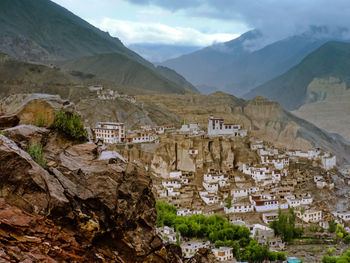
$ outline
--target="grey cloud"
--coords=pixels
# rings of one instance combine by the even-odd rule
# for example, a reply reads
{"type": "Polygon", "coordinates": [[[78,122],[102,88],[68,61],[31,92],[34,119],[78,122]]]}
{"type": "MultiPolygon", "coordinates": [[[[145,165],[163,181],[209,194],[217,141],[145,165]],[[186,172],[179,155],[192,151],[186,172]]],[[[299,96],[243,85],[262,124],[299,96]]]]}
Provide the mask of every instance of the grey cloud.
{"type": "Polygon", "coordinates": [[[285,37],[289,35],[302,32],[306,30],[311,26],[317,26],[342,27],[350,27],[350,0],[126,0],[135,4],[150,5],[155,5],[175,12],[179,10],[183,11],[186,15],[191,16],[204,17],[225,20],[229,20],[242,22],[251,28],[257,28],[270,35],[276,37],[285,37]]]}

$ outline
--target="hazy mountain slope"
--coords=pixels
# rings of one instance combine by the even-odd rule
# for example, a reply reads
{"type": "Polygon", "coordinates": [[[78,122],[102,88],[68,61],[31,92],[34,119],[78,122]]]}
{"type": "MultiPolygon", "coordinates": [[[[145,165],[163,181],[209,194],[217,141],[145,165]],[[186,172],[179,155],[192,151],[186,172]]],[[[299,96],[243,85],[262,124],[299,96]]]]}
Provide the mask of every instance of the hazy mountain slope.
{"type": "Polygon", "coordinates": [[[285,72],[298,63],[308,54],[313,51],[326,42],[326,39],[315,39],[307,35],[303,35],[299,36],[295,36],[284,40],[278,41],[252,53],[241,59],[219,70],[206,78],[213,84],[216,83],[225,91],[236,95],[241,96],[257,86],[285,72]]]}
{"type": "Polygon", "coordinates": [[[213,45],[183,56],[163,62],[161,65],[174,69],[177,72],[182,75],[192,83],[196,85],[207,84],[203,80],[208,74],[216,71],[217,69],[228,65],[234,61],[250,52],[246,46],[252,41],[261,37],[261,34],[257,31],[249,31],[238,38],[227,42],[213,45]]]}
{"type": "Polygon", "coordinates": [[[101,80],[90,74],[85,74],[77,71],[69,72],[63,70],[56,67],[55,68],[19,61],[7,55],[0,53],[0,98],[11,94],[22,93],[38,93],[57,94],[66,99],[76,102],[81,99],[90,97],[88,87],[91,85],[100,84],[107,88],[118,90],[120,92],[135,94],[142,94],[143,90],[135,89],[121,85],[117,85],[110,81],[101,80]]]}
{"type": "Polygon", "coordinates": [[[192,91],[196,93],[199,93],[198,89],[195,87],[182,76],[180,75],[175,71],[166,67],[162,66],[157,66],[156,70],[158,74],[170,80],[180,86],[184,88],[192,91]]]}
{"type": "Polygon", "coordinates": [[[0,3],[0,36],[12,38],[23,37],[33,41],[52,56],[50,58],[61,59],[74,58],[89,55],[103,53],[119,52],[128,56],[133,59],[145,64],[151,64],[124,46],[118,38],[111,37],[108,33],[101,31],[64,8],[48,0],[2,0],[0,3]]]}
{"type": "Polygon", "coordinates": [[[194,46],[183,45],[163,44],[138,43],[134,44],[131,44],[126,47],[134,51],[139,54],[146,59],[154,63],[160,63],[170,59],[194,52],[200,49],[202,47],[194,46]]]}
{"type": "Polygon", "coordinates": [[[216,88],[237,96],[241,96],[257,86],[285,72],[298,63],[307,55],[328,41],[333,40],[343,40],[344,29],[335,30],[333,33],[325,27],[314,27],[305,33],[287,38],[264,46],[265,39],[264,35],[255,31],[251,31],[232,41],[221,44],[222,50],[219,45],[214,45],[205,49],[171,60],[162,63],[183,75],[198,87],[203,85],[216,87],[216,88]],[[230,45],[234,45],[234,48],[230,48],[230,45]]]}
{"type": "Polygon", "coordinates": [[[101,79],[109,80],[114,82],[118,85],[123,85],[128,87],[141,89],[145,92],[166,93],[185,93],[186,90],[173,82],[164,77],[161,76],[154,71],[132,60],[121,54],[115,53],[103,54],[92,56],[79,58],[68,62],[62,66],[68,70],[78,70],[87,73],[91,73],[97,76],[101,79]]]}
{"type": "Polygon", "coordinates": [[[285,108],[289,110],[293,110],[308,102],[312,102],[324,99],[325,93],[321,94],[314,92],[308,91],[309,84],[316,78],[323,78],[334,77],[349,84],[350,78],[350,43],[333,42],[329,42],[307,56],[297,65],[284,74],[256,88],[244,96],[247,98],[251,98],[258,95],[266,96],[268,98],[272,100],[277,101],[285,108]]]}

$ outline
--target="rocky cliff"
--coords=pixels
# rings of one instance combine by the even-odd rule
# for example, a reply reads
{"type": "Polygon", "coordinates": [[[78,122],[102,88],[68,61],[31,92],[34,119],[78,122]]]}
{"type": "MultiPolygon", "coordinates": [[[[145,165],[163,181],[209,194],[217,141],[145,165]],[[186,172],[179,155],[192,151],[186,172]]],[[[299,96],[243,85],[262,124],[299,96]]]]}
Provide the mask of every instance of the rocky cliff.
{"type": "Polygon", "coordinates": [[[199,123],[205,130],[207,126],[208,116],[212,115],[224,118],[226,122],[233,123],[242,124],[244,128],[249,129],[249,135],[259,138],[272,143],[279,147],[283,147],[293,149],[301,149],[306,150],[315,146],[319,147],[336,154],[339,161],[350,161],[350,143],[339,136],[332,135],[310,123],[299,118],[286,111],[277,103],[261,97],[257,97],[246,102],[231,95],[220,92],[216,92],[208,96],[204,95],[176,95],[168,96],[164,95],[144,96],[139,96],[138,100],[163,107],[177,114],[181,118],[191,122],[199,123]]]}
{"type": "Polygon", "coordinates": [[[34,262],[41,260],[48,262],[74,261],[79,262],[182,262],[179,250],[169,245],[164,245],[160,237],[156,235],[155,228],[156,212],[151,179],[145,170],[135,163],[127,163],[111,159],[99,160],[100,148],[93,143],[75,144],[63,138],[50,130],[29,125],[23,125],[4,130],[6,136],[0,135],[0,223],[0,246],[2,258],[15,262],[23,261],[34,262]],[[35,163],[26,151],[28,143],[34,141],[40,142],[44,145],[43,150],[46,161],[46,169],[35,163]]]}

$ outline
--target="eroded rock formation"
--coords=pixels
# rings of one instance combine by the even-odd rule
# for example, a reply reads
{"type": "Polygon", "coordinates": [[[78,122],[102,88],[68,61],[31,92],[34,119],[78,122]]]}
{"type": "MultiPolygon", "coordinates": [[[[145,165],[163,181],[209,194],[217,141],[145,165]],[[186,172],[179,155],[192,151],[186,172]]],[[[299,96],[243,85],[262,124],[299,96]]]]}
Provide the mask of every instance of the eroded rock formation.
{"type": "Polygon", "coordinates": [[[109,160],[98,160],[98,146],[92,143],[88,143],[75,145],[71,142],[66,141],[56,134],[50,134],[44,149],[47,166],[46,170],[41,167],[19,146],[41,134],[45,129],[20,126],[17,132],[14,128],[6,132],[15,139],[17,143],[0,134],[0,172],[1,208],[0,219],[2,228],[0,246],[3,251],[3,257],[16,261],[24,259],[33,260],[33,253],[48,262],[61,262],[63,258],[68,261],[91,262],[181,262],[181,254],[171,246],[165,246],[155,231],[156,212],[151,179],[143,168],[135,163],[113,162],[109,160]],[[10,237],[17,232],[15,240],[10,237]],[[62,238],[57,237],[59,231],[62,238]],[[39,242],[41,246],[34,246],[39,242]]]}

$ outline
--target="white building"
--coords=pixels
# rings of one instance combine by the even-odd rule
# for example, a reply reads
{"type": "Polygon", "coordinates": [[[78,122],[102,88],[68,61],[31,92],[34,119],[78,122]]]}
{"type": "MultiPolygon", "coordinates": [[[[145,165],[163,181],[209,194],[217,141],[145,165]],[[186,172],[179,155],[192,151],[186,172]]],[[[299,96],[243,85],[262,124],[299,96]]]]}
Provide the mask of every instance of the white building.
{"type": "MultiPolygon", "coordinates": [[[[177,237],[176,231],[171,227],[165,226],[156,229],[157,234],[159,234],[163,240],[163,241],[172,243],[176,243],[177,241],[177,237]]],[[[179,243],[181,239],[181,237],[180,232],[179,234],[178,232],[179,243]]]]}
{"type": "Polygon", "coordinates": [[[103,122],[99,122],[93,130],[95,134],[97,140],[101,139],[105,143],[113,144],[118,143],[124,142],[125,138],[125,127],[124,123],[103,122]]]}
{"type": "Polygon", "coordinates": [[[219,136],[223,135],[236,136],[244,137],[247,135],[247,131],[242,129],[241,130],[241,125],[235,124],[228,124],[224,123],[224,119],[222,118],[215,118],[212,116],[209,117],[208,128],[208,135],[211,136],[219,136]]]}
{"type": "Polygon", "coordinates": [[[132,131],[134,132],[130,132],[127,137],[126,140],[127,143],[143,143],[156,142],[158,138],[158,136],[148,131],[132,131]]]}
{"type": "Polygon", "coordinates": [[[269,223],[275,221],[276,219],[277,221],[279,217],[277,212],[271,212],[269,213],[263,213],[262,218],[264,223],[269,225],[269,223]]]}
{"type": "Polygon", "coordinates": [[[255,150],[262,149],[263,147],[263,141],[259,139],[254,140],[256,141],[250,143],[250,146],[251,150],[255,150]]]}
{"type": "Polygon", "coordinates": [[[257,237],[259,239],[264,239],[266,240],[270,238],[274,237],[274,230],[269,227],[259,224],[254,224],[251,230],[252,235],[253,237],[257,237]]]}
{"type": "Polygon", "coordinates": [[[181,208],[177,209],[177,216],[188,216],[192,215],[192,213],[191,209],[187,208],[181,208]]]}
{"type": "Polygon", "coordinates": [[[296,214],[296,216],[300,218],[302,220],[307,223],[316,223],[322,220],[322,211],[308,210],[307,210],[303,212],[305,213],[301,213],[301,211],[298,211],[296,214]]]}
{"type": "Polygon", "coordinates": [[[199,193],[202,200],[208,205],[215,204],[219,202],[219,199],[217,195],[208,193],[209,192],[202,191],[199,193]]]}
{"type": "Polygon", "coordinates": [[[218,191],[218,189],[219,185],[215,183],[208,183],[202,182],[202,184],[206,191],[208,191],[210,193],[217,193],[218,191]]]}
{"type": "Polygon", "coordinates": [[[201,133],[199,124],[198,123],[194,123],[186,124],[187,123],[183,124],[179,131],[180,132],[185,133],[189,133],[191,135],[199,135],[201,133]]]}
{"type": "Polygon", "coordinates": [[[224,207],[224,211],[226,214],[237,213],[242,213],[253,212],[254,210],[254,206],[252,204],[248,203],[233,203],[230,208],[224,207]]]}
{"type": "Polygon", "coordinates": [[[181,186],[180,182],[179,182],[175,180],[165,180],[167,181],[162,181],[162,185],[166,188],[181,188],[181,186]]]}
{"type": "Polygon", "coordinates": [[[230,247],[222,247],[218,248],[212,249],[212,251],[214,254],[217,260],[222,261],[227,261],[233,259],[233,249],[230,247]]]}
{"type": "Polygon", "coordinates": [[[180,179],[182,175],[182,171],[174,171],[169,173],[169,177],[172,179],[180,179]]]}
{"type": "Polygon", "coordinates": [[[251,202],[254,206],[256,211],[259,212],[270,211],[279,209],[279,201],[274,198],[275,197],[267,196],[249,196],[249,198],[251,202]]]}
{"type": "Polygon", "coordinates": [[[329,170],[335,167],[336,165],[336,156],[331,156],[328,154],[326,154],[322,156],[321,159],[322,166],[325,170],[329,170]]]}
{"type": "Polygon", "coordinates": [[[153,127],[153,129],[156,133],[157,134],[164,134],[165,132],[165,131],[174,129],[174,125],[173,124],[169,124],[167,125],[157,126],[153,127]]]}
{"type": "Polygon", "coordinates": [[[208,241],[206,242],[190,241],[182,244],[181,245],[182,251],[184,258],[189,258],[193,257],[196,252],[201,248],[209,248],[210,244],[210,242],[208,241]]]}
{"type": "Polygon", "coordinates": [[[334,216],[339,218],[345,221],[350,221],[350,211],[341,211],[337,212],[332,212],[332,213],[334,216]]]}
{"type": "Polygon", "coordinates": [[[248,197],[249,191],[250,193],[249,189],[239,188],[235,188],[237,189],[231,189],[231,196],[236,199],[237,198],[241,198],[248,197]]]}

